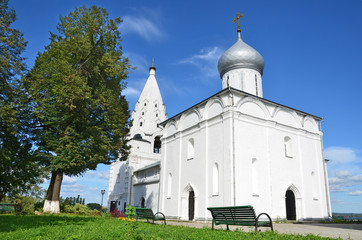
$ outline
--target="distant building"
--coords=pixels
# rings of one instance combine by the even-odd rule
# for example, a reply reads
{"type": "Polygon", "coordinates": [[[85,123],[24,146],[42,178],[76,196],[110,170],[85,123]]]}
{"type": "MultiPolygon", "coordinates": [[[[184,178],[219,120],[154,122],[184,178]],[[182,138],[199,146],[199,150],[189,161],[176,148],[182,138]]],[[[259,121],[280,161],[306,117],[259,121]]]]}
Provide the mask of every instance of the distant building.
{"type": "Polygon", "coordinates": [[[238,28],[238,38],[235,44],[219,58],[218,68],[222,82],[222,90],[197,104],[171,118],[167,119],[165,108],[155,77],[155,67],[151,66],[149,77],[134,111],[132,115],[133,124],[130,134],[131,154],[126,162],[115,162],[111,167],[109,194],[109,210],[116,208],[123,210],[126,204],[149,207],[155,211],[161,211],[169,218],[187,220],[210,220],[211,216],[206,207],[224,206],[253,205],[257,213],[266,212],[274,219],[302,220],[311,219],[325,219],[331,217],[331,212],[326,163],[323,156],[322,133],[318,126],[322,118],[267,100],[263,98],[262,77],[264,66],[264,59],[256,50],[243,42],[238,28]]]}

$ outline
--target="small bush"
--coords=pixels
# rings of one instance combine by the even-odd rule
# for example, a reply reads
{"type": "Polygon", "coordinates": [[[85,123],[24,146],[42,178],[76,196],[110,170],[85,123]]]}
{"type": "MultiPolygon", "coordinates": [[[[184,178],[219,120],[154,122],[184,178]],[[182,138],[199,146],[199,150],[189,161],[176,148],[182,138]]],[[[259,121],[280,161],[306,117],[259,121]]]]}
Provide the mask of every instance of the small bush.
{"type": "Polygon", "coordinates": [[[101,211],[102,209],[101,205],[97,203],[88,203],[87,206],[89,208],[92,210],[97,209],[95,210],[101,211]]]}
{"type": "Polygon", "coordinates": [[[117,218],[121,217],[121,211],[117,209],[114,209],[111,213],[110,211],[111,217],[117,217],[117,218]]]}

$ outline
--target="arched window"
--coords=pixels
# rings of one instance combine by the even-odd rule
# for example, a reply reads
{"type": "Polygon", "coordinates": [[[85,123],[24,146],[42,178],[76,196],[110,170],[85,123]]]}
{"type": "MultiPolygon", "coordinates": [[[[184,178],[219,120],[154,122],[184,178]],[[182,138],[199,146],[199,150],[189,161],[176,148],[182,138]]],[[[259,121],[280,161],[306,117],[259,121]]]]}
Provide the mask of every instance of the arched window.
{"type": "Polygon", "coordinates": [[[213,171],[212,188],[212,195],[218,195],[219,193],[219,172],[218,165],[216,162],[213,166],[213,171]]]}
{"type": "Polygon", "coordinates": [[[287,157],[293,158],[291,157],[293,157],[292,148],[292,141],[290,137],[286,136],[284,139],[285,155],[287,157]]]}
{"type": "Polygon", "coordinates": [[[168,178],[167,194],[167,198],[171,198],[171,192],[172,188],[171,190],[172,184],[172,175],[173,174],[169,173],[168,178]]]}
{"type": "Polygon", "coordinates": [[[154,153],[160,153],[161,145],[161,141],[159,136],[157,136],[156,138],[155,136],[154,145],[154,153]]]}
{"type": "Polygon", "coordinates": [[[258,96],[258,85],[257,76],[255,73],[255,82],[256,92],[256,96],[258,96]]]}
{"type": "Polygon", "coordinates": [[[187,153],[187,160],[190,160],[194,158],[194,139],[192,138],[190,138],[188,142],[187,153]]]}
{"type": "Polygon", "coordinates": [[[140,127],[142,127],[143,123],[141,121],[140,123],[140,127]]]}

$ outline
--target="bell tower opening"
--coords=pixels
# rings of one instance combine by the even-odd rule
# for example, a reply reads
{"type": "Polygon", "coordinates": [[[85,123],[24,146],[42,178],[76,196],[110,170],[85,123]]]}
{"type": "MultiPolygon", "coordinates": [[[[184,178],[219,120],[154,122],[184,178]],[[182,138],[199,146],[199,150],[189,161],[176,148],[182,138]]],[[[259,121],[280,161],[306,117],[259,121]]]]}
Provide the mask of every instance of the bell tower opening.
{"type": "Polygon", "coordinates": [[[153,152],[156,153],[160,153],[161,145],[161,141],[159,136],[157,136],[156,138],[155,136],[154,142],[154,146],[153,150],[154,148],[153,152]]]}

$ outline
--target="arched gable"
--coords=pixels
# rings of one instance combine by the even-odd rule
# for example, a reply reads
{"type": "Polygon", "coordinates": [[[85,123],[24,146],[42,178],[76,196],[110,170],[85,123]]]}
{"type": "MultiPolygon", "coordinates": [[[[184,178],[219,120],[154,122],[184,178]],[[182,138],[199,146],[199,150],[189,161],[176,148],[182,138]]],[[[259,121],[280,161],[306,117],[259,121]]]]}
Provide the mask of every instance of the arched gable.
{"type": "Polygon", "coordinates": [[[268,110],[264,104],[262,102],[250,97],[247,97],[243,99],[237,104],[237,111],[239,111],[242,113],[252,116],[264,119],[270,119],[270,114],[268,110]]]}
{"type": "Polygon", "coordinates": [[[212,118],[219,115],[223,112],[224,106],[222,99],[218,98],[213,98],[208,101],[205,107],[205,110],[204,117],[208,119],[212,118]]]}
{"type": "Polygon", "coordinates": [[[306,116],[303,120],[303,128],[307,131],[315,133],[319,131],[318,126],[315,120],[311,118],[308,116],[306,116]]]}
{"type": "Polygon", "coordinates": [[[194,109],[190,112],[186,113],[181,116],[180,123],[180,129],[183,130],[198,124],[200,121],[201,117],[200,112],[196,109],[194,109]]]}
{"type": "Polygon", "coordinates": [[[176,125],[174,121],[170,121],[172,122],[167,123],[165,129],[165,137],[173,135],[175,133],[176,133],[177,130],[176,125]]]}
{"type": "Polygon", "coordinates": [[[274,113],[273,120],[279,123],[290,126],[295,127],[301,127],[301,124],[297,115],[295,112],[296,111],[289,110],[282,108],[278,107],[275,111],[274,113]]]}

